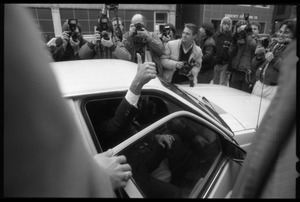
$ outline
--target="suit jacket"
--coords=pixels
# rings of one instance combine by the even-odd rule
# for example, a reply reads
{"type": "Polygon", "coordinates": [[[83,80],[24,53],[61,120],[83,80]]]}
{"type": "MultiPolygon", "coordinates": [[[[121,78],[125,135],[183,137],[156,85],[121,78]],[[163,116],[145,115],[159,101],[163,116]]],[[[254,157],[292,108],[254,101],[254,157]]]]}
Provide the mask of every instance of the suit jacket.
{"type": "Polygon", "coordinates": [[[138,109],[132,105],[124,98],[123,98],[116,111],[113,117],[105,121],[101,121],[98,125],[98,130],[101,136],[101,137],[105,143],[105,145],[101,145],[103,150],[109,149],[110,148],[114,146],[123,141],[132,135],[132,134],[137,131],[132,131],[135,129],[130,126],[132,126],[133,120],[136,116],[138,112],[138,109]]]}

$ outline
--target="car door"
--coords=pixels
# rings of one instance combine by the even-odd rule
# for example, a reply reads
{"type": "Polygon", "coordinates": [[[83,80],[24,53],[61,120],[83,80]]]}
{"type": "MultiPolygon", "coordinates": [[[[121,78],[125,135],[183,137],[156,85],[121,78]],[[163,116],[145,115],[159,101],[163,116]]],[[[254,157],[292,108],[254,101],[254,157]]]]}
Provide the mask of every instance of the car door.
{"type": "Polygon", "coordinates": [[[125,155],[129,164],[131,165],[133,175],[125,188],[116,191],[118,197],[127,198],[158,198],[175,196],[177,198],[218,198],[226,197],[230,192],[236,179],[237,174],[241,167],[245,152],[227,138],[222,131],[206,120],[192,113],[185,111],[177,111],[161,119],[150,125],[113,148],[114,155],[125,155]],[[156,140],[156,136],[172,135],[176,138],[169,150],[166,143],[163,149],[156,140]],[[174,193],[175,189],[179,193],[174,193]]]}

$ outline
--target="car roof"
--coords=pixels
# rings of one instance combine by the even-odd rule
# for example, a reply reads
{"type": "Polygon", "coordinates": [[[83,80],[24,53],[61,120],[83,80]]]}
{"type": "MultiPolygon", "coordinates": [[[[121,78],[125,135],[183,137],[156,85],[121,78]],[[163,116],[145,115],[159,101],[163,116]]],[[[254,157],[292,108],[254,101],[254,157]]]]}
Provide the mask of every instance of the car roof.
{"type": "MultiPolygon", "coordinates": [[[[132,62],[123,60],[115,59],[92,59],[88,60],[80,60],[57,62],[49,63],[57,79],[60,89],[62,93],[63,97],[75,96],[87,94],[91,94],[101,92],[107,92],[127,90],[129,87],[137,71],[137,64],[132,62]]],[[[162,86],[158,78],[156,78],[147,83],[148,88],[158,88],[162,87],[162,86]]]]}

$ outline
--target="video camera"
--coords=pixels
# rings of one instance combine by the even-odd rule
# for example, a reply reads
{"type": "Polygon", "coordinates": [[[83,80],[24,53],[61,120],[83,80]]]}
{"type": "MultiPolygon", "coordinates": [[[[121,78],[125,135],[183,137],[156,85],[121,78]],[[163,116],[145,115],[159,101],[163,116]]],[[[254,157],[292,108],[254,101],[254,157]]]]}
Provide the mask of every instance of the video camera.
{"type": "Polygon", "coordinates": [[[246,21],[246,25],[241,25],[246,27],[241,31],[238,33],[238,37],[236,38],[241,39],[242,39],[246,37],[246,34],[252,33],[252,27],[250,26],[249,19],[249,13],[245,13],[244,16],[244,20],[246,21]]]}
{"type": "Polygon", "coordinates": [[[72,39],[75,43],[76,42],[78,41],[78,37],[79,37],[77,33],[76,34],[76,29],[78,25],[78,20],[76,19],[68,19],[68,29],[71,31],[68,31],[69,38],[70,37],[72,37],[72,39]]]}
{"type": "Polygon", "coordinates": [[[258,40],[261,45],[266,49],[269,45],[270,41],[267,37],[262,37],[264,38],[259,38],[258,40]]]}

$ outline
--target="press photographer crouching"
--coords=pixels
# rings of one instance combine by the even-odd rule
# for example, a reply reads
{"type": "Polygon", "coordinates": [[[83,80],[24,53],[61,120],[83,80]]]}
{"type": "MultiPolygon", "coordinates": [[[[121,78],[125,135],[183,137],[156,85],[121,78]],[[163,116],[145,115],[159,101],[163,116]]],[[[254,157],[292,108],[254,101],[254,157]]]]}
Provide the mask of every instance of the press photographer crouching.
{"type": "Polygon", "coordinates": [[[81,32],[81,26],[77,19],[68,19],[62,26],[62,36],[57,38],[56,37],[55,43],[50,45],[51,54],[54,61],[58,61],[77,60],[81,58],[78,55],[79,50],[87,41],[82,37],[81,32]]]}
{"type": "Polygon", "coordinates": [[[98,20],[97,27],[94,34],[94,39],[90,42],[87,43],[83,46],[82,47],[79,52],[79,57],[82,59],[112,59],[110,58],[116,59],[131,60],[131,56],[130,54],[125,48],[122,44],[122,43],[117,36],[115,36],[111,21],[110,21],[108,17],[104,13],[98,20]]]}

